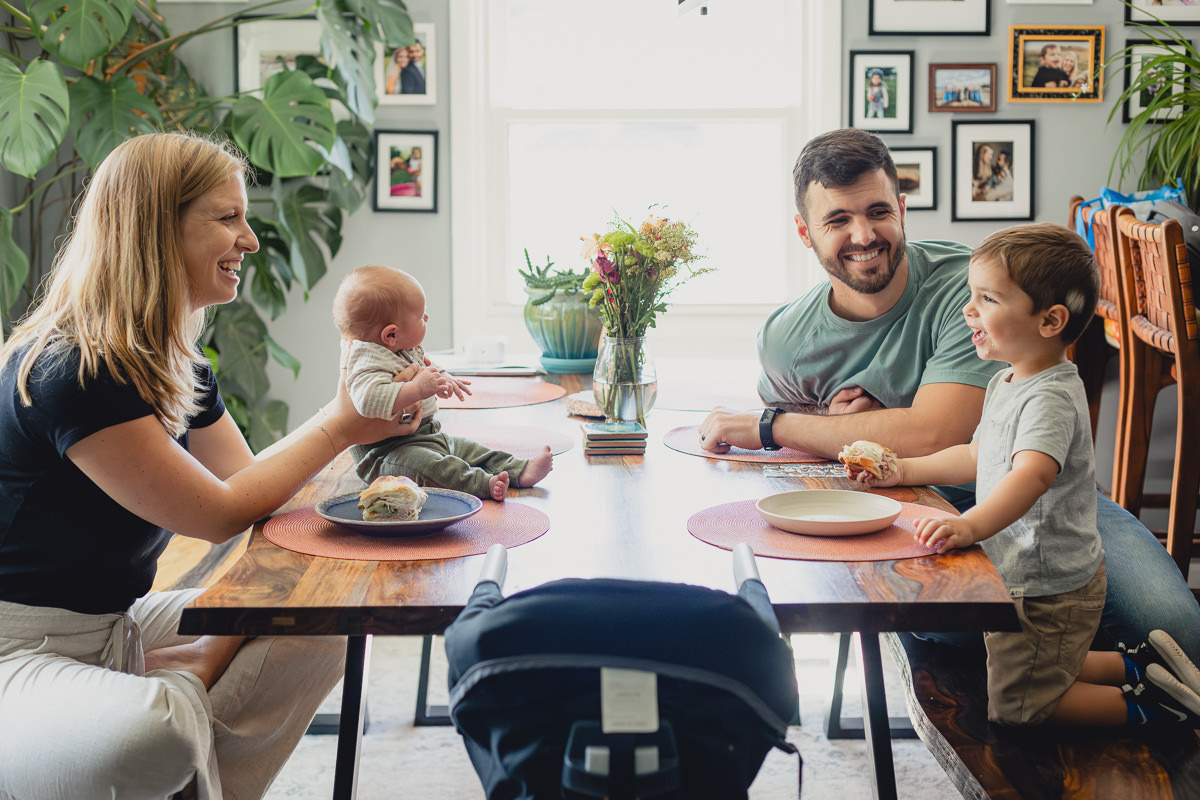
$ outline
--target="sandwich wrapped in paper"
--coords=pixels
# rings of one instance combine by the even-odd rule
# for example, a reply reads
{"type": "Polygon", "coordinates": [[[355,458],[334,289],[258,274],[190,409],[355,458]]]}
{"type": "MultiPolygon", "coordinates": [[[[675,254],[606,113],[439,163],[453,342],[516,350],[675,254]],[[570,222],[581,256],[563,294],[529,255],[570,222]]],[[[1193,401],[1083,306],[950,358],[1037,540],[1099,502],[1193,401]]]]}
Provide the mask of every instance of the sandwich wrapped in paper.
{"type": "Polygon", "coordinates": [[[427,493],[412,480],[406,477],[396,476],[382,476],[361,492],[358,506],[365,521],[410,521],[417,520],[422,506],[428,498],[427,493]]]}
{"type": "Polygon", "coordinates": [[[886,479],[897,472],[897,454],[889,448],[870,441],[861,440],[845,446],[838,454],[838,459],[849,468],[852,478],[862,472],[866,472],[878,479],[886,479]]]}

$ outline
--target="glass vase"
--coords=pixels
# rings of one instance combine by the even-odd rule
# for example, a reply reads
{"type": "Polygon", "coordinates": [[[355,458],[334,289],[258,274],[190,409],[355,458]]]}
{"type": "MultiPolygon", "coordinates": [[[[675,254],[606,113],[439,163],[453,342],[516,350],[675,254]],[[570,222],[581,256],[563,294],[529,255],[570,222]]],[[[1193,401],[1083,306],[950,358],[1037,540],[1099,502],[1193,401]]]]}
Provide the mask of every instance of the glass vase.
{"type": "Polygon", "coordinates": [[[645,337],[617,338],[604,335],[601,340],[593,376],[593,393],[598,406],[602,409],[608,422],[636,421],[645,426],[645,414],[653,408],[657,394],[657,381],[655,365],[645,337]]]}

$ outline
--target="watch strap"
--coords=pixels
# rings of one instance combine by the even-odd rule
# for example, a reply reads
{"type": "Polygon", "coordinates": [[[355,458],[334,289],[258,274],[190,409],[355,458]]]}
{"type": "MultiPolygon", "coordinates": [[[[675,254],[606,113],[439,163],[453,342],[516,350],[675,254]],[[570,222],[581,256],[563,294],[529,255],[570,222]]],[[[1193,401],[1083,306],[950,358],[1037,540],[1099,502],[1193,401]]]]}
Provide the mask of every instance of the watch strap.
{"type": "Polygon", "coordinates": [[[769,451],[781,450],[781,446],[775,443],[772,432],[772,428],[775,417],[785,412],[782,408],[774,407],[769,407],[764,410],[759,422],[759,432],[762,449],[769,451]]]}

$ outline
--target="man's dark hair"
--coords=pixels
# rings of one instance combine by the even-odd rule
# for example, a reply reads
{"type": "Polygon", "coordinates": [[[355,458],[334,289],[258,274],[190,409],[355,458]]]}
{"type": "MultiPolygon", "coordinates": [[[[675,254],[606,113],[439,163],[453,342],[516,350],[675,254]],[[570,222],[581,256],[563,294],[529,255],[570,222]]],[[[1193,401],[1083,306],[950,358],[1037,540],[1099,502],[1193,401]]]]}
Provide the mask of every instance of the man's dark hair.
{"type": "Polygon", "coordinates": [[[875,134],[852,128],[845,128],[818,135],[806,143],[793,168],[796,207],[801,217],[807,221],[805,199],[808,188],[814,181],[826,188],[839,188],[851,185],[867,173],[883,169],[899,195],[897,171],[887,145],[875,134]]]}

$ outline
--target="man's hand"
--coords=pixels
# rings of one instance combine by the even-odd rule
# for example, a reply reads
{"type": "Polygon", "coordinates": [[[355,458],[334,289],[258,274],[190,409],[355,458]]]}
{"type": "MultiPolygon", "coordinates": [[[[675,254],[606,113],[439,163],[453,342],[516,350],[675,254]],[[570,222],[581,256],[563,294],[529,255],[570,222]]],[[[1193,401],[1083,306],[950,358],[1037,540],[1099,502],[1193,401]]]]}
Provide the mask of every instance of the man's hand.
{"type": "Polygon", "coordinates": [[[849,414],[884,408],[883,404],[866,392],[861,387],[851,386],[839,390],[830,400],[827,411],[827,415],[836,415],[849,414]]]}
{"type": "Polygon", "coordinates": [[[758,432],[758,425],[762,411],[746,412],[734,411],[717,406],[706,418],[699,428],[700,442],[702,449],[716,453],[727,453],[731,446],[752,450],[760,449],[762,445],[758,432]]]}
{"type": "Polygon", "coordinates": [[[968,547],[976,543],[979,539],[975,534],[974,527],[966,517],[951,516],[947,517],[921,519],[916,522],[917,530],[914,536],[917,542],[932,550],[941,553],[947,550],[968,547]]]}

